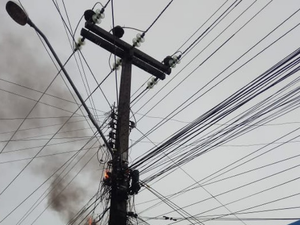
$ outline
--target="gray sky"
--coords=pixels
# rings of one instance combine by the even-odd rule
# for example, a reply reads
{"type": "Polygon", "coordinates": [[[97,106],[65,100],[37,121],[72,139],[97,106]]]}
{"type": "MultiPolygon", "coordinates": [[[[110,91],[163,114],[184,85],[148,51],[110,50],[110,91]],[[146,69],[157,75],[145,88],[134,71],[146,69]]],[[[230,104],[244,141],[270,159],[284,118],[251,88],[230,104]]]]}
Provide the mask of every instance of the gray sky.
{"type": "MultiPolygon", "coordinates": [[[[137,129],[133,129],[130,135],[130,144],[134,144],[130,151],[130,163],[134,163],[139,157],[203,114],[257,77],[299,47],[300,26],[293,29],[300,21],[300,2],[296,0],[243,0],[218,23],[213,23],[235,0],[217,0],[213,1],[195,0],[183,1],[175,0],[148,32],[140,49],[160,61],[178,50],[182,52],[209,27],[209,32],[183,56],[180,64],[173,69],[172,73],[132,104],[133,120],[137,120],[137,129]],[[171,115],[177,114],[154,132],[136,143],[139,139],[164,118],[171,115]],[[286,18],[290,18],[275,30],[286,18]],[[269,45],[283,35],[276,43],[269,45]]],[[[60,191],[71,181],[60,197],[62,205],[46,208],[51,198],[45,198],[21,224],[67,224],[68,218],[74,215],[68,211],[77,212],[96,193],[104,166],[97,161],[96,153],[102,142],[88,141],[95,131],[90,122],[84,119],[85,112],[78,110],[69,85],[57,72],[56,68],[36,33],[28,26],[21,27],[11,20],[5,10],[6,1],[0,1],[0,16],[2,20],[0,28],[0,119],[1,147],[3,151],[0,155],[0,223],[4,225],[16,224],[53,182],[55,175],[23,203],[21,202],[36,189],[71,157],[75,150],[92,148],[88,151],[80,151],[74,162],[79,161],[68,173],[58,187],[56,193],[60,191]],[[38,152],[39,156],[52,155],[31,160],[38,152]]],[[[201,221],[220,215],[240,212],[230,217],[234,221],[214,220],[207,221],[203,224],[261,224],[284,225],[294,221],[253,221],[246,218],[299,218],[299,209],[279,210],[274,209],[299,206],[299,148],[299,112],[296,99],[292,110],[249,132],[214,148],[208,145],[209,152],[148,183],[150,189],[142,188],[141,192],[130,201],[136,213],[150,224],[172,224],[172,221],[162,220],[163,215],[181,220],[177,224],[184,225],[192,223],[166,204],[160,202],[151,190],[167,197],[191,185],[196,188],[169,200],[201,221]],[[223,174],[206,179],[209,175],[252,153],[251,157],[241,160],[242,165],[223,174]],[[228,177],[251,170],[236,177],[228,177]],[[292,196],[280,201],[275,200],[292,196]]],[[[110,71],[114,57],[98,46],[88,41],[82,48],[82,55],[75,54],[65,67],[85,100],[110,71]]],[[[45,34],[64,63],[71,54],[70,37],[55,6],[56,1],[20,0],[32,20],[45,34]]],[[[145,31],[169,2],[169,0],[147,1],[128,0],[124,1],[113,1],[114,11],[114,24],[145,31]]],[[[116,101],[116,84],[121,76],[119,70],[117,75],[111,74],[101,87],[105,97],[98,88],[88,103],[100,125],[108,117],[111,107],[116,101]]],[[[197,144],[211,132],[218,131],[229,124],[231,120],[259,102],[271,96],[298,76],[295,74],[252,100],[185,144],[197,144]]],[[[65,20],[70,21],[73,32],[84,11],[93,7],[96,1],[86,1],[56,0],[65,20]]],[[[152,76],[134,66],[132,76],[132,100],[144,89],[138,89],[152,76]]],[[[175,153],[181,150],[177,149],[173,155],[163,156],[162,165],[156,164],[149,172],[140,174],[142,180],[149,178],[177,160],[175,153]]],[[[111,2],[106,9],[105,18],[99,25],[107,31],[113,27],[111,2]]],[[[139,31],[125,28],[124,40],[130,43],[139,31]]],[[[101,148],[98,155],[104,162],[108,162],[107,149],[101,148]]],[[[98,216],[105,208],[105,198],[94,213],[98,216]]],[[[74,38],[79,38],[84,21],[80,22],[74,38]]],[[[297,83],[282,92],[282,96],[298,87],[297,83]]],[[[191,153],[192,148],[185,148],[186,154],[191,153]]],[[[103,129],[106,135],[109,129],[105,125],[103,129]]],[[[298,91],[293,97],[299,97],[298,91]]],[[[102,8],[98,3],[96,8],[102,8]]]]}

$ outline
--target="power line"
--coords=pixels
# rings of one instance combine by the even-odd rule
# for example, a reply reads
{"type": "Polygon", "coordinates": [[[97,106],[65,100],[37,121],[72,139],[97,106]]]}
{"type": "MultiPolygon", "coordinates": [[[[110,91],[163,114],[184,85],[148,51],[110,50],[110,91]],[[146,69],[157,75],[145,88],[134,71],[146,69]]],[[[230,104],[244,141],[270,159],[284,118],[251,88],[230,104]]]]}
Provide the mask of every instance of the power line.
{"type": "Polygon", "coordinates": [[[52,201],[48,203],[48,204],[44,210],[40,213],[32,223],[32,224],[36,223],[36,222],[42,215],[50,206],[60,194],[64,191],[79,174],[90,162],[96,155],[97,154],[93,154],[92,156],[75,175],[67,184],[58,194],[58,195],[55,196],[55,199],[52,199],[52,201]]]}
{"type": "MultiPolygon", "coordinates": [[[[191,72],[177,85],[173,88],[162,98],[151,107],[145,114],[146,115],[156,107],[180,85],[188,78],[206,62],[221,48],[231,39],[252,20],[264,9],[274,0],[272,0],[266,4],[260,11],[253,16],[242,26],[221,45],[212,53],[207,57],[191,72]]],[[[255,1],[237,16],[234,21],[230,23],[227,27],[222,30],[222,32],[217,35],[210,43],[206,45],[204,49],[199,52],[190,62],[177,73],[173,77],[170,81],[159,90],[152,98],[155,96],[173,80],[177,76],[192,62],[206,49],[224,32],[242,16],[245,12],[251,8],[256,1],[255,1]]],[[[225,71],[226,70],[224,70],[209,82],[201,88],[194,94],[186,100],[181,104],[166,117],[164,121],[162,121],[154,126],[149,132],[154,132],[151,130],[156,129],[166,123],[170,118],[167,118],[171,115],[199,92],[206,87],[209,83],[215,79],[225,71]]],[[[232,8],[224,17],[213,26],[213,28],[217,26],[224,18],[229,15],[229,13],[235,8],[232,8]]],[[[139,112],[148,102],[141,107],[136,111],[139,112]]],[[[236,61],[227,67],[228,68],[241,58],[240,56],[236,61]]],[[[183,109],[181,110],[171,117],[172,118],[176,115],[183,110],[183,109]]],[[[211,30],[206,33],[204,37],[208,34],[211,30]]],[[[144,118],[142,116],[139,120],[139,121],[144,118]]],[[[245,54],[248,52],[244,53],[245,54]]]]}
{"type": "Polygon", "coordinates": [[[26,201],[34,194],[45,184],[59,171],[64,167],[66,168],[62,170],[61,173],[61,175],[64,171],[82,150],[95,136],[94,136],[90,138],[90,139],[81,149],[77,151],[66,161],[57,169],[56,169],[54,173],[53,173],[42,183],[32,192],[21,202],[12,210],[3,218],[0,222],[1,223],[5,220],[16,210],[26,201]]]}
{"type": "MultiPolygon", "coordinates": [[[[272,174],[253,181],[247,183],[231,189],[220,193],[215,195],[216,197],[221,196],[232,192],[256,183],[286,172],[294,169],[299,167],[300,165],[300,164],[298,164],[294,166],[288,168],[272,174]]],[[[252,197],[271,190],[282,186],[299,180],[300,178],[300,177],[296,177],[294,178],[289,180],[270,187],[268,188],[266,188],[254,193],[238,199],[239,200],[235,200],[232,202],[225,204],[226,205],[232,204],[248,198],[252,197]]],[[[202,200],[183,206],[183,208],[185,208],[197,205],[198,204],[205,202],[213,198],[209,197],[202,200]]],[[[218,206],[216,207],[208,210],[199,214],[196,215],[198,215],[217,209],[221,207],[222,206],[218,206]]],[[[171,212],[167,212],[166,214],[170,213],[171,212]]]]}
{"type": "MultiPolygon", "coordinates": [[[[81,150],[74,150],[59,152],[51,154],[41,155],[43,156],[37,156],[36,159],[40,158],[51,157],[61,155],[72,153],[80,151],[87,151],[90,149],[83,149],[81,150]]],[[[28,157],[28,158],[17,159],[13,160],[5,161],[0,162],[0,164],[4,164],[18,162],[24,161],[32,159],[32,157],[28,157]]],[[[97,148],[96,146],[95,148],[97,148]]]]}
{"type": "MultiPolygon", "coordinates": [[[[21,174],[35,158],[36,157],[37,157],[40,152],[47,146],[54,137],[68,122],[72,117],[80,108],[79,106],[73,113],[64,123],[57,131],[56,133],[52,135],[52,136],[43,146],[34,156],[23,168],[13,179],[2,191],[0,194],[0,197],[10,186],[21,174]]],[[[90,95],[91,95],[94,93],[92,92],[90,95]]],[[[87,99],[90,97],[89,95],[87,99]]],[[[100,132],[102,131],[100,130],[99,130],[100,132]]],[[[103,137],[103,134],[102,135],[103,137]]]]}
{"type": "Polygon", "coordinates": [[[159,198],[159,199],[170,207],[180,215],[187,219],[192,224],[196,224],[190,220],[192,219],[196,221],[194,222],[198,222],[198,224],[204,224],[198,220],[198,219],[194,217],[182,208],[178,206],[167,198],[165,197],[157,191],[155,190],[151,187],[144,183],[143,185],[153,194],[159,198]]]}
{"type": "MultiPolygon", "coordinates": [[[[31,109],[27,114],[25,117],[25,118],[20,124],[17,129],[10,138],[10,139],[2,148],[0,152],[0,154],[2,153],[7,146],[11,139],[12,140],[13,138],[24,123],[25,121],[29,116],[39,102],[50,87],[53,83],[54,81],[60,73],[60,71],[59,71],[52,80],[45,90],[40,96],[34,105],[31,109]]],[[[64,66],[66,65],[69,60],[70,60],[74,53],[74,51],[68,58],[64,64],[64,66]]],[[[0,196],[2,193],[1,191],[0,196]]]]}
{"type": "MultiPolygon", "coordinates": [[[[23,223],[26,219],[42,202],[56,187],[59,183],[63,181],[63,180],[78,163],[87,155],[88,151],[86,151],[78,160],[74,165],[72,165],[68,171],[61,177],[60,177],[64,172],[71,164],[73,160],[69,163],[67,167],[59,174],[53,182],[54,184],[56,181],[56,184],[48,187],[43,193],[34,203],[32,206],[23,216],[18,222],[17,224],[19,225],[23,223]],[[44,194],[47,193],[46,195],[44,194]]],[[[95,152],[92,156],[83,166],[75,175],[66,185],[62,190],[60,190],[59,194],[54,197],[51,202],[48,202],[48,204],[46,208],[40,213],[32,223],[33,224],[55,200],[71,183],[79,174],[86,166],[90,161],[90,160],[94,158],[95,154],[95,152]]],[[[81,148],[83,148],[94,138],[92,138],[81,148]]],[[[91,150],[93,147],[97,142],[98,141],[94,142],[90,148],[91,150]]],[[[74,154],[77,156],[79,154],[79,150],[78,152],[74,154]]]]}
{"type": "MultiPolygon", "coordinates": [[[[218,199],[206,188],[202,185],[185,170],[179,165],[178,164],[178,168],[192,180],[195,184],[196,185],[201,188],[215,200],[228,211],[231,212],[231,210],[227,207],[218,199]]],[[[167,155],[163,155],[168,158],[172,161],[172,163],[176,164],[176,162],[174,162],[174,160],[167,155]]],[[[154,146],[156,147],[156,146],[147,136],[146,138],[150,141],[151,141],[154,146]]],[[[144,135],[138,128],[136,128],[138,131],[144,135]]],[[[238,219],[239,219],[235,214],[234,216],[238,219]]],[[[245,224],[241,219],[240,221],[244,224],[245,224]]],[[[169,198],[168,200],[170,200],[169,198]]]]}
{"type": "Polygon", "coordinates": [[[144,32],[143,31],[142,37],[149,31],[158,20],[162,15],[170,6],[174,0],[171,0],[159,14],[155,19],[144,32]]]}
{"type": "MultiPolygon", "coordinates": [[[[242,1],[243,0],[235,0],[219,17],[200,35],[180,54],[183,55],[191,49],[200,38],[202,38],[202,37],[210,28],[214,26],[214,24],[218,22],[222,17],[224,15],[231,9],[231,10],[239,5],[242,1]]],[[[256,2],[255,0],[252,4],[256,2]]]]}
{"type": "MultiPolygon", "coordinates": [[[[179,49],[185,45],[192,37],[193,36],[210,20],[225,4],[228,0],[222,4],[205,22],[187,39],[176,52],[180,52],[180,50],[179,49]]],[[[135,98],[131,103],[133,103],[135,100],[136,102],[132,105],[132,107],[138,102],[136,100],[140,97],[140,98],[144,96],[149,89],[147,88],[146,88],[136,97],[135,98]]],[[[167,84],[162,87],[153,97],[155,96],[177,76],[183,69],[181,71],[174,76],[172,76],[171,80],[169,80],[167,84]]],[[[140,86],[140,87],[132,96],[136,94],[146,83],[147,85],[147,80],[145,83],[140,86]]],[[[145,104],[140,108],[138,109],[136,113],[140,111],[142,107],[143,107],[147,104],[145,104]]],[[[208,33],[210,32],[208,28],[200,37],[208,31],[208,33]]],[[[217,24],[225,18],[226,16],[222,18],[217,24]]],[[[217,22],[216,20],[214,23],[217,22]]],[[[212,26],[211,24],[210,28],[212,26]]],[[[195,45],[192,46],[195,47],[195,45]]],[[[186,67],[185,65],[184,69],[186,67]]],[[[181,56],[180,57],[181,59],[181,56]]]]}
{"type": "MultiPolygon", "coordinates": [[[[295,64],[297,65],[300,60],[296,59],[292,62],[281,69],[280,71],[275,71],[293,58],[297,56],[299,48],[287,57],[272,67],[266,72],[247,85],[243,88],[238,91],[222,103],[212,109],[203,116],[204,120],[199,118],[198,121],[191,124],[187,126],[162,145],[148,154],[145,158],[141,159],[139,163],[133,164],[133,167],[139,165],[149,159],[155,156],[158,152],[162,152],[164,148],[169,147],[170,144],[174,145],[173,140],[177,141],[181,139],[180,137],[182,136],[182,138],[186,137],[190,140],[198,135],[202,132],[202,128],[195,130],[194,128],[196,124],[200,124],[207,121],[206,117],[208,118],[216,113],[221,113],[218,111],[224,111],[225,112],[221,114],[221,118],[225,115],[232,113],[234,111],[267,90],[272,87],[276,84],[282,81],[298,71],[299,68],[297,68],[292,71],[288,73],[282,78],[278,80],[274,80],[275,83],[271,83],[269,82],[273,81],[266,77],[270,76],[274,79],[286,70],[295,64]],[[263,86],[262,85],[266,80],[271,84],[265,88],[259,91],[255,89],[263,86]],[[242,102],[237,104],[237,107],[233,106],[230,110],[230,104],[236,101],[241,101],[242,102]],[[189,135],[181,136],[188,131],[193,134],[190,138],[189,135]],[[249,97],[243,97],[244,94],[249,97]],[[228,111],[225,111],[225,108],[228,108],[228,111]],[[255,86],[257,88],[251,88],[255,86]]],[[[179,164],[172,165],[165,170],[166,171],[171,169],[178,165],[179,164]]],[[[207,126],[210,128],[211,124],[202,126],[203,128],[207,126]]],[[[221,119],[213,120],[213,122],[217,122],[221,119]]],[[[202,155],[204,151],[195,156],[202,155]]],[[[191,156],[189,160],[183,160],[186,162],[193,158],[191,156]]],[[[178,147],[171,151],[173,152],[178,148],[178,147]]],[[[147,171],[150,168],[148,164],[147,171]]],[[[197,150],[197,146],[193,149],[197,150]]],[[[159,174],[163,174],[162,170],[159,174]]],[[[230,129],[233,131],[235,128],[230,129]]],[[[293,92],[289,93],[293,95],[293,92]]],[[[155,162],[151,164],[152,166],[155,162]]],[[[185,158],[185,156],[182,157],[185,158]]]]}
{"type": "Polygon", "coordinates": [[[213,16],[217,14],[220,9],[229,1],[227,0],[225,2],[220,5],[222,6],[219,6],[217,10],[203,23],[202,23],[192,35],[180,46],[176,52],[180,52],[180,50],[193,36],[207,23],[213,16]]]}
{"type": "MultiPolygon", "coordinates": [[[[41,34],[41,33],[37,32],[39,31],[35,29],[35,31],[43,46],[51,60],[53,64],[59,73],[60,75],[61,70],[64,70],[65,65],[61,65],[61,66],[60,70],[57,65],[54,61],[53,56],[54,58],[56,54],[55,53],[52,57],[51,55],[48,48],[46,46],[45,40],[42,39],[41,34]]],[[[69,86],[68,86],[64,77],[61,77],[61,78],[74,100],[76,105],[78,106],[76,99],[74,95],[71,91],[69,86]]],[[[62,20],[64,21],[64,20],[56,4],[54,4],[58,11],[61,16],[62,20]]],[[[65,30],[69,30],[66,24],[67,23],[64,23],[65,27],[64,25],[65,30]]],[[[74,52],[72,48],[73,54],[77,51],[77,49],[74,50],[74,52]]],[[[59,64],[61,64],[60,60],[57,60],[59,64]]],[[[87,111],[89,111],[89,109],[84,105],[85,106],[87,111]]],[[[80,110],[83,115],[83,112],[81,108],[80,110]]],[[[72,84],[72,81],[68,80],[70,81],[68,82],[72,84]]],[[[89,122],[86,118],[86,120],[88,123],[89,125],[89,122]]],[[[99,132],[101,136],[101,131],[99,131],[99,132]]],[[[75,55],[74,56],[75,58],[75,55]]],[[[76,93],[76,90],[75,91],[76,93]]],[[[79,97],[80,99],[80,96],[79,97]]]]}
{"type": "MultiPolygon", "coordinates": [[[[206,94],[211,90],[217,85],[223,81],[237,71],[248,63],[264,51],[274,44],[293,30],[300,25],[300,23],[298,23],[298,24],[289,30],[274,41],[254,56],[224,78],[211,88],[203,94],[201,95],[196,99],[191,102],[188,106],[206,94]]],[[[185,108],[183,108],[176,113],[177,114],[170,115],[176,111],[176,109],[166,117],[164,121],[161,121],[157,124],[150,130],[148,131],[146,135],[148,135],[156,130],[161,126],[167,122],[176,115],[181,112],[188,107],[186,105],[185,108]]],[[[242,55],[243,56],[257,45],[263,40],[276,30],[281,26],[299,11],[300,9],[298,9],[298,10],[286,19],[270,32],[262,39],[253,46],[242,55]]],[[[217,77],[219,76],[232,65],[238,60],[242,57],[240,57],[227,67],[227,68],[217,75],[217,77]]],[[[202,89],[215,79],[216,77],[207,84],[196,92],[192,97],[202,90],[202,89]]],[[[137,143],[144,138],[140,138],[140,139],[133,144],[133,145],[137,143]]],[[[179,109],[180,106],[176,108],[179,109]]],[[[181,106],[183,105],[182,103],[181,106]]]]}
{"type": "MultiPolygon", "coordinates": [[[[109,106],[110,106],[110,103],[109,103],[107,98],[96,78],[90,67],[85,58],[81,50],[79,48],[79,51],[87,66],[93,77],[95,82],[96,82],[97,86],[97,87],[101,92],[106,100],[109,106]]],[[[61,13],[58,7],[59,6],[54,3],[54,1],[55,0],[52,0],[52,1],[54,4],[60,16],[60,18],[61,18],[65,28],[66,28],[73,39],[73,42],[76,43],[75,39],[74,38],[73,34],[71,30],[72,29],[68,27],[66,22],[61,13]]],[[[107,5],[107,3],[104,8],[103,6],[103,11],[107,5]]],[[[89,93],[90,95],[91,97],[91,93],[89,93]]],[[[94,7],[96,5],[95,3],[94,7]]]]}
{"type": "MultiPolygon", "coordinates": [[[[258,150],[252,152],[230,164],[209,175],[204,178],[203,178],[198,182],[202,182],[203,185],[209,185],[205,183],[207,182],[206,180],[203,184],[203,181],[212,176],[227,168],[228,168],[236,163],[245,159],[251,155],[257,153],[257,152],[262,150],[262,149],[267,147],[279,140],[285,137],[286,137],[294,132],[299,130],[299,128],[296,128],[296,129],[286,134],[267,144],[263,147],[258,149],[258,150]]],[[[279,145],[273,148],[254,157],[236,166],[231,168],[224,172],[208,180],[209,181],[214,179],[234,169],[238,168],[238,167],[247,163],[261,156],[274,150],[279,147],[280,147],[284,144],[288,143],[293,140],[299,137],[299,135],[295,137],[290,139],[287,141],[283,142],[279,145]]],[[[187,191],[192,190],[196,187],[193,187],[194,184],[193,184],[178,192],[167,197],[172,197],[177,195],[181,193],[185,193],[187,191]]]]}

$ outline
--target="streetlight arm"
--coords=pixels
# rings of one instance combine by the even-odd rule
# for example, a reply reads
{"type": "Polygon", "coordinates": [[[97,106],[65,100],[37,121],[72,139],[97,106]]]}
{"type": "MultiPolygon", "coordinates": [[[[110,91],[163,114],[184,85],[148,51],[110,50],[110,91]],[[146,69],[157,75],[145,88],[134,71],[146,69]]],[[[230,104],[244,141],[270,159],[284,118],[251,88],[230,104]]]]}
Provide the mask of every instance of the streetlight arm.
{"type": "Polygon", "coordinates": [[[62,63],[54,50],[49,41],[42,31],[28,18],[27,24],[28,23],[33,29],[37,30],[36,31],[43,39],[53,55],[59,65],[65,76],[69,82],[77,96],[88,115],[88,116],[100,135],[109,151],[111,154],[112,155],[113,154],[112,150],[98,124],[94,118],[88,107],[85,102],[75,85],[72,80],[68,73],[64,67],[62,63]]]}

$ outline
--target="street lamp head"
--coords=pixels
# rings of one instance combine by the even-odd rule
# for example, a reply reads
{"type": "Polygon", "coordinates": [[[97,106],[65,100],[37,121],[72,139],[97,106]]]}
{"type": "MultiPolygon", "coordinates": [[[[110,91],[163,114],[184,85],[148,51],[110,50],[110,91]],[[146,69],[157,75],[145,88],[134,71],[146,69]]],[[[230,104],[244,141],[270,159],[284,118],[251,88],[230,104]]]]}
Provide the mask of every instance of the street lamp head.
{"type": "Polygon", "coordinates": [[[6,5],[6,10],[12,19],[19,24],[23,26],[27,24],[29,20],[29,18],[27,14],[24,10],[20,5],[13,1],[8,1],[6,5]]]}

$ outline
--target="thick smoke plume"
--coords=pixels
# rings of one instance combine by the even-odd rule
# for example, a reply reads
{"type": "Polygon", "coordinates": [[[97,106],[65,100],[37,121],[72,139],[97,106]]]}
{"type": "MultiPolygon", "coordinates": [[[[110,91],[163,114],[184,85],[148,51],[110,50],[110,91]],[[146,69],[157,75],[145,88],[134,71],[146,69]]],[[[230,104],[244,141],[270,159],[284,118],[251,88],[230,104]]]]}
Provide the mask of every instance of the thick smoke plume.
{"type": "MultiPolygon", "coordinates": [[[[48,201],[51,205],[52,209],[59,213],[60,217],[61,216],[69,221],[73,218],[78,210],[78,202],[80,202],[84,199],[83,197],[85,194],[84,188],[81,185],[77,184],[76,186],[72,185],[73,186],[68,187],[64,190],[66,186],[66,182],[58,182],[54,189],[54,190],[50,195],[48,201]]],[[[52,184],[55,185],[55,183],[52,184]]]]}

